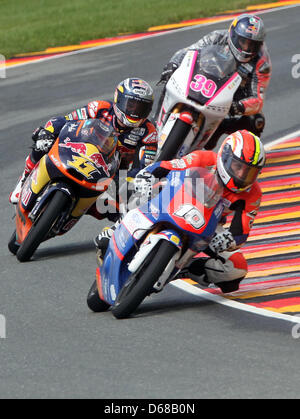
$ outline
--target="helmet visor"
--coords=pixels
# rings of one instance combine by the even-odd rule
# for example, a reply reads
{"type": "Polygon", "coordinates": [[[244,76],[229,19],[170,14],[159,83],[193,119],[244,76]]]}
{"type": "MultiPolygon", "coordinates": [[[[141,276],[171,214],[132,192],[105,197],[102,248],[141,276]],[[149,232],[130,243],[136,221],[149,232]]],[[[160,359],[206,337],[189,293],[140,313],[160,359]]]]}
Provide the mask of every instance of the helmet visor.
{"type": "Polygon", "coordinates": [[[232,31],[231,36],[232,41],[234,45],[238,50],[240,52],[245,54],[246,55],[253,56],[257,55],[261,47],[262,43],[262,42],[246,38],[239,35],[234,31],[232,31]]]}
{"type": "Polygon", "coordinates": [[[133,98],[129,96],[123,95],[125,96],[119,96],[117,104],[117,107],[130,119],[135,120],[144,119],[148,117],[152,109],[152,102],[146,100],[135,98],[133,98]]]}
{"type": "Polygon", "coordinates": [[[244,162],[238,158],[233,154],[232,149],[228,153],[227,159],[224,162],[224,166],[226,171],[232,178],[235,184],[238,189],[243,190],[252,185],[256,180],[261,170],[261,167],[251,165],[244,162]]]}

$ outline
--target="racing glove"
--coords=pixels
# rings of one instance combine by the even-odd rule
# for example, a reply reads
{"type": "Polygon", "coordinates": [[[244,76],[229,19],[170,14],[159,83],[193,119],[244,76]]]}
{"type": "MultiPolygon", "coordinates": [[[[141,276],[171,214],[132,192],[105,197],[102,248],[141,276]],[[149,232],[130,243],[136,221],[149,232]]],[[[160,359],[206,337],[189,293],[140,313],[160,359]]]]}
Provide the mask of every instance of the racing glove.
{"type": "Polygon", "coordinates": [[[245,111],[245,108],[243,104],[239,101],[233,101],[233,102],[230,109],[229,114],[232,116],[236,116],[243,115],[245,111]]]}
{"type": "Polygon", "coordinates": [[[168,62],[170,63],[166,64],[161,75],[161,77],[159,83],[167,83],[170,78],[175,71],[178,67],[178,65],[172,62],[168,62]]]}
{"type": "Polygon", "coordinates": [[[217,254],[222,252],[225,251],[232,251],[236,250],[237,246],[234,238],[231,232],[227,230],[226,230],[219,233],[215,233],[209,245],[209,249],[213,251],[213,252],[217,254]]]}
{"type": "Polygon", "coordinates": [[[32,139],[35,143],[38,139],[38,136],[40,132],[40,131],[44,129],[45,128],[41,126],[39,127],[38,127],[33,131],[32,135],[32,139]]]}
{"type": "Polygon", "coordinates": [[[152,188],[155,182],[155,177],[144,169],[142,169],[136,176],[134,180],[134,186],[135,192],[141,194],[141,196],[145,197],[150,200],[152,193],[152,188]]]}
{"type": "Polygon", "coordinates": [[[35,150],[39,151],[48,152],[52,146],[55,140],[55,135],[46,129],[42,128],[37,128],[34,132],[32,137],[35,142],[35,150]]]}

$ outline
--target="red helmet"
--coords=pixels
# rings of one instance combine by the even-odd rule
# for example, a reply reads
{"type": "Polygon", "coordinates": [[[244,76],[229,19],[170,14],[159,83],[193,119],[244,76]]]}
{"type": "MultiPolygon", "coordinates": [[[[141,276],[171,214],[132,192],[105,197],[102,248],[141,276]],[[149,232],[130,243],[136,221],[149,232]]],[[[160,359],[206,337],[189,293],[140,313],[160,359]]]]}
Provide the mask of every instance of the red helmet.
{"type": "Polygon", "coordinates": [[[247,189],[256,181],[258,176],[265,164],[266,158],[264,147],[259,138],[252,133],[246,130],[242,130],[229,135],[224,141],[218,153],[217,162],[217,171],[225,186],[233,192],[238,193],[247,189]]]}

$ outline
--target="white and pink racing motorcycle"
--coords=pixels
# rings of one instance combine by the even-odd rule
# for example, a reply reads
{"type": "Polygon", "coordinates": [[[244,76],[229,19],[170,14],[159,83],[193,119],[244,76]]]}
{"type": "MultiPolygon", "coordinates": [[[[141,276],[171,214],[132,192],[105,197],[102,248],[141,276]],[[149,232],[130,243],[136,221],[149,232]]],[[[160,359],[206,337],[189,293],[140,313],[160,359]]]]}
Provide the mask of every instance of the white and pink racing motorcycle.
{"type": "Polygon", "coordinates": [[[166,85],[164,98],[157,122],[158,137],[159,141],[157,157],[158,161],[179,158],[197,149],[203,149],[206,144],[223,120],[228,115],[235,93],[243,80],[237,72],[237,66],[234,58],[227,46],[211,45],[203,48],[201,52],[192,50],[187,52],[180,66],[173,74],[166,85]]]}

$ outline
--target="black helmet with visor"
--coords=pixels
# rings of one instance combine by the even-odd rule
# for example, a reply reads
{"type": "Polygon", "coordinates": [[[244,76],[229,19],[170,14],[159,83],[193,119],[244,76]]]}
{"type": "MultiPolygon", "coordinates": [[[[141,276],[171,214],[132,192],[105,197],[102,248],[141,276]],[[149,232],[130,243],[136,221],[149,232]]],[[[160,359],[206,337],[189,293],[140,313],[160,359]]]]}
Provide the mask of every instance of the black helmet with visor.
{"type": "Polygon", "coordinates": [[[149,115],[152,109],[154,99],[153,94],[153,90],[149,84],[143,80],[138,78],[128,78],[120,83],[117,87],[115,92],[113,108],[117,118],[120,123],[129,128],[139,127],[149,115]]]}

